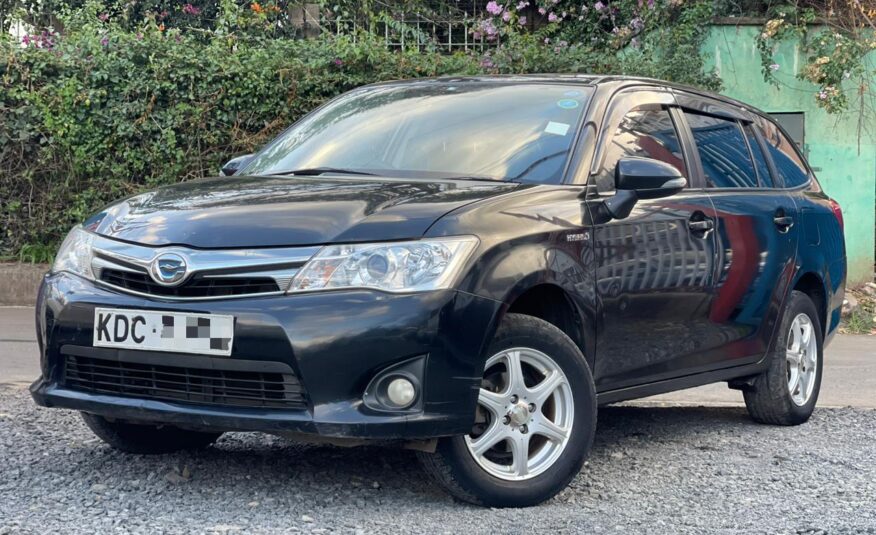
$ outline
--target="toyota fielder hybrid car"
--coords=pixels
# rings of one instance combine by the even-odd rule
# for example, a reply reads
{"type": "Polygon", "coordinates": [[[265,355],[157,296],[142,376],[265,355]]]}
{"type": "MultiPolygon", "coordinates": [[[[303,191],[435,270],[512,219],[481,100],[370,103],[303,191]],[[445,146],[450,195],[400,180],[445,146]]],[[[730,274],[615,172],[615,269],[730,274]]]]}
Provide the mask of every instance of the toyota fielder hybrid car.
{"type": "Polygon", "coordinates": [[[70,231],[40,289],[36,318],[43,374],[30,389],[38,405],[78,410],[98,438],[127,453],[158,453],[208,446],[225,431],[256,431],[349,444],[373,441],[415,448],[429,474],[461,500],[492,506],[526,506],[544,501],[563,489],[580,470],[592,444],[599,405],[722,381],[739,390],[754,421],[782,425],[801,424],[813,413],[822,377],[824,349],[838,325],[847,269],[840,206],[824,193],[796,145],[767,115],[738,101],[658,81],[618,77],[529,76],[436,79],[376,84],[346,93],[307,115],[256,154],[231,160],[221,176],[159,188],[112,204],[70,231]]]}

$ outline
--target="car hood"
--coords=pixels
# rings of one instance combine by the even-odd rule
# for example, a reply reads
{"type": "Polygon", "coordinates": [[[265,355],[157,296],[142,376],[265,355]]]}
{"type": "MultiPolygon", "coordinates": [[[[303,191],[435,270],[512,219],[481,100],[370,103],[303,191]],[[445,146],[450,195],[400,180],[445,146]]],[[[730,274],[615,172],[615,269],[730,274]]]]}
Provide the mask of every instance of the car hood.
{"type": "Polygon", "coordinates": [[[519,188],[519,184],[458,181],[425,181],[367,177],[224,177],[187,182],[136,195],[108,207],[85,222],[85,227],[107,237],[153,246],[180,245],[198,248],[232,248],[313,245],[332,243],[392,240],[420,238],[437,219],[451,210],[478,200],[519,188]]]}

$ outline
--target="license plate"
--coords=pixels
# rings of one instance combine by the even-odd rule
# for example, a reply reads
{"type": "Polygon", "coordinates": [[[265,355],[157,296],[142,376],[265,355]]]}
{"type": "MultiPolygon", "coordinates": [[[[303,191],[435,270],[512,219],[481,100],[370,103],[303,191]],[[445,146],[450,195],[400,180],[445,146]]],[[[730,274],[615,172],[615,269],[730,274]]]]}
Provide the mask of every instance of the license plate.
{"type": "Polygon", "coordinates": [[[108,347],[225,356],[230,356],[233,342],[234,317],[227,315],[199,314],[96,308],[94,314],[94,324],[93,343],[94,347],[108,347]]]}

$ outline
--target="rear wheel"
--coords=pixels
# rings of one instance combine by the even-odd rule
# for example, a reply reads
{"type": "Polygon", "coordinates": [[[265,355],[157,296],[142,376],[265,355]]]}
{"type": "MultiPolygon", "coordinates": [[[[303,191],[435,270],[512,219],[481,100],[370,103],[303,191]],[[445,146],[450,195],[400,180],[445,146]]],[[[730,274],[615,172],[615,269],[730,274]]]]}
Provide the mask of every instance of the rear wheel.
{"type": "Polygon", "coordinates": [[[596,419],[595,390],[588,365],[580,351],[564,333],[549,323],[530,316],[509,314],[501,326],[488,352],[472,431],[468,435],[441,439],[435,454],[419,454],[427,471],[457,498],[477,504],[500,507],[533,505],[549,499],[565,487],[578,472],[591,447],[596,419]]]}
{"type": "Polygon", "coordinates": [[[789,299],[782,324],[778,330],[774,351],[770,356],[769,368],[755,379],[751,387],[743,391],[746,406],[752,418],[759,422],[780,425],[795,425],[805,422],[812,414],[819,394],[822,375],[823,351],[823,342],[816,309],[811,299],[803,292],[793,291],[789,299]]]}
{"type": "Polygon", "coordinates": [[[222,433],[216,432],[200,432],[186,430],[171,426],[165,426],[134,424],[108,420],[103,417],[87,413],[81,413],[85,422],[95,435],[115,449],[129,453],[146,454],[160,454],[189,449],[199,449],[207,447],[218,439],[222,433]]]}

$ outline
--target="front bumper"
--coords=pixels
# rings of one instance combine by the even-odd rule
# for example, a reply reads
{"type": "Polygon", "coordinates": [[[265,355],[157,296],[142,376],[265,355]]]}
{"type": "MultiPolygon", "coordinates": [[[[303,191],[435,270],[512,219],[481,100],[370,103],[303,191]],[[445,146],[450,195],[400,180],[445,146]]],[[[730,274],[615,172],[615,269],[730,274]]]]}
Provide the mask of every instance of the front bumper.
{"type": "Polygon", "coordinates": [[[37,307],[37,326],[42,375],[30,388],[34,400],[42,406],[68,408],[129,421],[166,423],[197,429],[305,433],[333,437],[376,439],[418,439],[468,433],[473,420],[482,367],[483,346],[489,339],[502,303],[451,290],[401,295],[362,290],[200,302],[168,302],[115,292],[66,273],[47,275],[40,289],[37,307]],[[64,365],[71,352],[113,360],[137,360],[172,366],[187,366],[194,359],[191,355],[91,348],[95,306],[213,314],[235,315],[235,336],[231,357],[196,357],[201,361],[223,360],[244,368],[270,366],[291,369],[306,391],[306,404],[294,409],[227,406],[83,391],[65,383],[64,365]],[[383,369],[414,357],[424,358],[421,411],[405,413],[379,412],[363,405],[362,396],[370,380],[383,369]]]}

